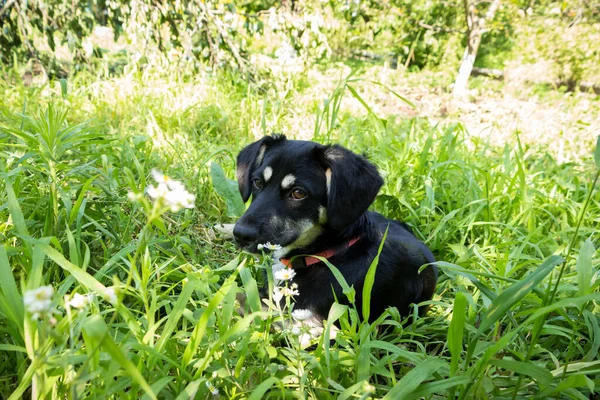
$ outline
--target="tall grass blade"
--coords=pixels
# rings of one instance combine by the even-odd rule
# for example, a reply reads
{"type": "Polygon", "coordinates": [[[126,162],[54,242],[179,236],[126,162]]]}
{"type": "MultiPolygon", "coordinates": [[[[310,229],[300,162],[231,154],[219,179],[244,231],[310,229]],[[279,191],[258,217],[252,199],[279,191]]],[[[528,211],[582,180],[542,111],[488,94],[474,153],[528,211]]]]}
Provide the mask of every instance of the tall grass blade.
{"type": "Polygon", "coordinates": [[[592,258],[595,252],[594,246],[591,240],[588,238],[583,244],[580,250],[577,262],[578,290],[578,294],[581,296],[591,293],[592,289],[593,269],[592,262],[592,258]]]}
{"type": "Polygon", "coordinates": [[[371,306],[370,308],[371,298],[371,294],[374,283],[376,271],[379,262],[379,258],[386,240],[389,229],[389,225],[388,225],[379,245],[378,251],[369,268],[365,277],[362,296],[362,312],[364,321],[369,321],[371,306]]]}
{"type": "Polygon", "coordinates": [[[3,245],[0,244],[0,277],[0,289],[2,289],[0,295],[4,298],[7,309],[2,311],[7,315],[19,332],[23,335],[23,330],[24,308],[22,298],[18,290],[6,251],[3,245]]]}
{"type": "Polygon", "coordinates": [[[489,364],[524,375],[529,376],[537,382],[541,390],[545,390],[550,385],[554,378],[550,371],[535,364],[512,360],[501,359],[499,360],[490,360],[489,364]]]}
{"type": "Polygon", "coordinates": [[[463,341],[465,322],[465,317],[467,302],[466,296],[462,292],[458,292],[456,295],[453,308],[452,318],[448,330],[448,348],[451,356],[450,373],[451,376],[455,375],[458,369],[458,365],[459,365],[463,348],[463,341]]]}
{"type": "Polygon", "coordinates": [[[600,169],[600,134],[597,139],[596,146],[594,154],[594,160],[597,168],[600,169]]]}
{"type": "Polygon", "coordinates": [[[446,379],[426,383],[419,386],[419,388],[412,393],[403,398],[407,400],[417,399],[421,399],[432,394],[439,394],[443,395],[450,392],[450,390],[455,388],[459,386],[467,384],[470,380],[469,376],[460,375],[446,379]]]}
{"type": "Polygon", "coordinates": [[[104,320],[98,315],[92,315],[86,322],[83,327],[83,329],[87,335],[94,338],[107,353],[111,356],[113,361],[117,362],[127,373],[144,391],[152,400],[157,398],[152,389],[140,372],[137,366],[130,361],[115,342],[109,333],[109,329],[104,320]]]}
{"type": "Polygon", "coordinates": [[[486,313],[483,317],[478,330],[478,334],[485,331],[507,313],[513,305],[517,303],[530,292],[558,265],[565,261],[562,257],[554,255],[545,260],[536,270],[528,275],[522,280],[512,285],[493,300],[491,305],[486,313]]]}
{"type": "Polygon", "coordinates": [[[435,358],[431,358],[417,365],[405,375],[401,379],[383,398],[383,400],[399,399],[403,399],[415,391],[421,384],[424,381],[432,378],[432,374],[447,364],[443,360],[435,358]]]}
{"type": "Polygon", "coordinates": [[[270,377],[257,386],[252,392],[248,398],[248,400],[259,400],[263,399],[266,392],[275,384],[280,381],[278,378],[274,377],[270,377]]]}

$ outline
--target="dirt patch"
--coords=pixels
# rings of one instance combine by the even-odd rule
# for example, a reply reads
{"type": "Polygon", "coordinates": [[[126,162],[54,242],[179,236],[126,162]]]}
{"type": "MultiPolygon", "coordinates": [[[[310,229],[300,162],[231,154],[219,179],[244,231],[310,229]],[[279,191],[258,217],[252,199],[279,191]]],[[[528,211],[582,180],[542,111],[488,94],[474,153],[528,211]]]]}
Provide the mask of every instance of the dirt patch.
{"type": "MultiPolygon", "coordinates": [[[[516,145],[516,133],[524,145],[543,145],[560,163],[591,157],[596,138],[600,133],[600,102],[597,95],[586,93],[563,93],[551,87],[546,87],[526,82],[544,81],[544,76],[549,74],[549,64],[542,62],[534,65],[512,66],[503,83],[486,78],[471,78],[469,99],[459,102],[451,96],[450,87],[453,77],[447,73],[441,72],[408,73],[374,65],[360,75],[362,80],[351,84],[375,113],[381,117],[398,116],[402,118],[423,117],[435,122],[461,122],[470,134],[484,139],[495,145],[516,145]],[[389,91],[369,81],[379,82],[413,102],[417,108],[412,108],[389,91]]],[[[350,73],[350,68],[343,64],[324,71],[312,70],[307,73],[311,86],[294,99],[293,110],[286,119],[290,135],[308,139],[312,137],[315,118],[307,118],[307,109],[314,108],[315,102],[321,103],[332,93],[339,81],[350,73]]],[[[368,112],[359,101],[347,93],[342,104],[342,110],[357,115],[364,115],[368,112]]]]}

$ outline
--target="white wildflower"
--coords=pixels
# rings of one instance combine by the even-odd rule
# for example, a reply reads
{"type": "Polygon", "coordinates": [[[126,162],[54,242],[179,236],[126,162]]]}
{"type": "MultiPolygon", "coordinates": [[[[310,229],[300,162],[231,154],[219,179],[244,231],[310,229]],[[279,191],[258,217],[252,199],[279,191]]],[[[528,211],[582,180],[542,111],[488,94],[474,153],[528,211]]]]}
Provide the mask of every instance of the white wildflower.
{"type": "Polygon", "coordinates": [[[292,287],[285,287],[281,288],[281,292],[286,296],[290,297],[299,295],[299,291],[294,288],[292,284],[292,287]]]}
{"type": "Polygon", "coordinates": [[[89,295],[82,295],[78,293],[75,293],[67,302],[67,304],[71,307],[79,309],[82,309],[88,306],[91,300],[92,296],[88,294],[89,295]]]}
{"type": "Polygon", "coordinates": [[[164,199],[169,192],[170,191],[166,184],[162,183],[157,186],[158,187],[151,186],[147,188],[147,192],[150,197],[155,200],[164,199]]]}
{"type": "Polygon", "coordinates": [[[211,393],[211,394],[215,395],[215,396],[219,394],[219,391],[211,382],[207,381],[206,384],[207,387],[211,393]]]}
{"type": "Polygon", "coordinates": [[[274,274],[275,279],[277,279],[283,281],[289,280],[293,279],[296,274],[294,270],[290,268],[287,268],[276,271],[274,274]]]}
{"type": "Polygon", "coordinates": [[[273,300],[276,302],[280,302],[284,295],[281,290],[281,287],[278,287],[278,286],[274,288],[273,296],[273,300]]]}
{"type": "Polygon", "coordinates": [[[298,335],[302,332],[301,331],[300,327],[297,326],[293,326],[290,331],[291,334],[292,332],[292,334],[297,336],[298,335]]]}
{"type": "Polygon", "coordinates": [[[289,297],[295,296],[299,295],[299,291],[297,289],[297,285],[292,285],[291,287],[283,286],[285,287],[276,286],[274,289],[273,295],[273,299],[277,302],[279,302],[284,296],[289,297]]]}
{"type": "Polygon", "coordinates": [[[127,196],[130,201],[132,202],[136,202],[142,199],[142,194],[133,192],[128,192],[127,196]]]}
{"type": "Polygon", "coordinates": [[[165,205],[169,207],[172,212],[176,212],[184,208],[194,208],[195,196],[187,191],[181,182],[174,180],[154,169],[151,172],[154,179],[158,184],[156,187],[152,186],[147,188],[147,193],[153,200],[164,202],[165,205]]]}
{"type": "Polygon", "coordinates": [[[172,190],[165,196],[166,203],[170,208],[172,212],[176,212],[184,208],[194,208],[195,199],[195,195],[191,194],[182,186],[172,190]]]}
{"type": "Polygon", "coordinates": [[[163,184],[167,185],[168,188],[172,188],[171,185],[173,185],[173,182],[179,182],[175,181],[166,175],[156,169],[151,169],[151,174],[154,180],[159,184],[163,184]]]}
{"type": "Polygon", "coordinates": [[[112,286],[106,288],[103,293],[103,297],[110,303],[113,305],[116,305],[118,298],[117,300],[116,290],[114,286],[112,286]]]}
{"type": "Polygon", "coordinates": [[[38,319],[41,316],[50,312],[52,308],[52,297],[54,293],[54,290],[52,286],[42,286],[36,289],[25,291],[23,298],[24,304],[26,311],[30,313],[34,319],[38,319]]]}
{"type": "Polygon", "coordinates": [[[291,314],[294,319],[301,321],[305,320],[309,318],[313,315],[310,309],[295,309],[291,314]]]}
{"type": "Polygon", "coordinates": [[[272,244],[269,242],[264,243],[266,244],[258,244],[257,249],[260,250],[265,249],[274,251],[281,250],[282,248],[282,246],[277,244],[272,244]]]}
{"type": "Polygon", "coordinates": [[[291,63],[298,57],[294,48],[289,42],[284,42],[275,52],[275,57],[283,64],[291,63]]]}

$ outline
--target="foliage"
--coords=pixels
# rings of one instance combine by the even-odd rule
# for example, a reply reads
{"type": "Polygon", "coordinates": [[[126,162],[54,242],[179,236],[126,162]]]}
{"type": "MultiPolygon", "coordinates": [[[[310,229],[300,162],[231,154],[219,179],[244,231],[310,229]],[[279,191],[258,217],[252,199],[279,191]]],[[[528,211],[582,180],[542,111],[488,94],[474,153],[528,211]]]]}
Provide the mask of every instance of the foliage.
{"type": "Polygon", "coordinates": [[[361,75],[342,80],[332,100],[347,94],[363,103],[364,113],[350,113],[332,103],[321,108],[318,120],[327,122],[314,131],[319,140],[334,139],[355,150],[367,152],[387,179],[374,208],[390,217],[404,220],[435,251],[441,271],[437,293],[425,318],[412,315],[402,321],[393,308],[373,324],[364,323],[354,307],[332,306],[326,328],[337,322],[341,329],[333,343],[322,338],[314,350],[302,350],[294,331],[277,329],[277,321],[289,318],[286,310],[262,312],[256,289],[271,260],[239,255],[233,244],[211,229],[214,223],[231,222],[237,206],[226,203],[215,190],[228,194],[234,174],[233,155],[270,121],[289,124],[282,116],[296,100],[303,77],[294,78],[284,94],[265,94],[223,72],[210,77],[179,78],[176,70],[148,70],[102,81],[79,76],[62,98],[58,85],[44,97],[39,89],[4,85],[0,121],[0,233],[3,245],[0,250],[0,394],[13,399],[23,396],[63,397],[210,398],[212,391],[228,398],[276,398],[302,396],[319,399],[361,397],[441,398],[544,397],[588,398],[600,384],[599,266],[597,257],[600,196],[596,186],[600,173],[590,153],[575,163],[559,164],[543,147],[519,145],[518,136],[501,148],[469,135],[461,125],[432,125],[421,119],[378,118],[356,89],[361,75]],[[166,172],[196,195],[196,209],[173,213],[160,208],[144,197],[153,167],[166,172]],[[44,285],[54,286],[54,312],[37,321],[21,309],[24,291],[44,285]],[[97,294],[81,309],[71,306],[74,294],[97,294]],[[239,315],[236,294],[243,291],[248,295],[248,315],[239,315]],[[222,171],[210,171],[213,161],[223,167],[222,171]]]}
{"type": "MultiPolygon", "coordinates": [[[[240,3],[218,0],[205,2],[196,0],[154,2],[149,0],[137,1],[124,0],[112,1],[99,0],[71,3],[60,0],[50,2],[15,0],[6,2],[0,44],[2,63],[11,63],[14,56],[18,59],[40,58],[47,69],[54,57],[44,52],[45,48],[36,37],[44,40],[54,56],[58,45],[67,44],[76,65],[84,65],[95,57],[102,57],[106,49],[94,47],[88,39],[96,26],[106,26],[112,29],[116,40],[122,35],[144,56],[149,47],[157,47],[160,52],[182,60],[201,60],[219,67],[227,66],[246,71],[250,68],[249,61],[257,37],[272,38],[283,45],[278,48],[268,47],[267,51],[285,58],[300,57],[303,61],[327,59],[335,53],[345,55],[367,51],[378,57],[399,59],[402,64],[419,67],[434,66],[458,51],[452,38],[465,30],[462,4],[454,0],[439,2],[397,0],[390,2],[364,0],[348,2],[336,2],[304,1],[292,7],[269,0],[256,0],[240,3]]],[[[489,48],[501,47],[503,52],[509,43],[511,20],[508,16],[496,22],[489,48]]]]}

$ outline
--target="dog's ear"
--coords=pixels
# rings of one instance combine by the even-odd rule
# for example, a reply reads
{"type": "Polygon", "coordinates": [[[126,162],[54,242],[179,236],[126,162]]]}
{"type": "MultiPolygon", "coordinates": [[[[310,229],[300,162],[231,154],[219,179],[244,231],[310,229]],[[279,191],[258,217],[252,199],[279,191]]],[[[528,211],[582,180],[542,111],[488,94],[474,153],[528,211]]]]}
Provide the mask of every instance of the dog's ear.
{"type": "Polygon", "coordinates": [[[337,145],[324,147],[322,158],[325,170],[327,189],[327,218],[329,226],[340,231],[346,228],[360,217],[368,208],[375,198],[384,181],[379,174],[376,167],[365,158],[337,145]]]}
{"type": "Polygon", "coordinates": [[[250,180],[254,170],[261,165],[268,147],[271,147],[275,144],[286,140],[285,135],[275,135],[271,136],[266,136],[244,148],[237,156],[237,163],[236,174],[239,190],[244,202],[245,202],[249,199],[251,192],[251,184],[250,180]]]}

